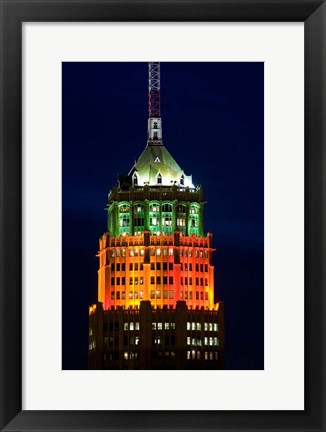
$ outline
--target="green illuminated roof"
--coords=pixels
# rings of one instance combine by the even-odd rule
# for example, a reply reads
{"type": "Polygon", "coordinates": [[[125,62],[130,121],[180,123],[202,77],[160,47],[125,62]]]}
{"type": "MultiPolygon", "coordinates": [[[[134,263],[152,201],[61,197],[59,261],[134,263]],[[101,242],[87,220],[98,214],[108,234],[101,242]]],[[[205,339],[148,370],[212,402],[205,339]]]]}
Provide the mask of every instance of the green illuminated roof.
{"type": "Polygon", "coordinates": [[[137,175],[138,185],[141,186],[148,182],[151,185],[171,186],[175,182],[180,186],[185,186],[193,187],[191,176],[186,176],[183,171],[163,144],[156,144],[149,142],[137,161],[129,173],[129,176],[137,175]],[[157,176],[161,177],[161,184],[157,176]]]}

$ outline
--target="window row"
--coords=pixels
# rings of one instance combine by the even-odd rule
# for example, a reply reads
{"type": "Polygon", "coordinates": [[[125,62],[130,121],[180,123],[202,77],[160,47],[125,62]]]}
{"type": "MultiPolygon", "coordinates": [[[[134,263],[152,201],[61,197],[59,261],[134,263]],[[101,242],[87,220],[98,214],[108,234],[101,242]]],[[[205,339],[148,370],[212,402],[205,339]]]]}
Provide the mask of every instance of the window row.
{"type": "Polygon", "coordinates": [[[159,270],[163,269],[163,271],[169,270],[173,270],[173,262],[162,262],[164,263],[158,262],[151,262],[150,267],[151,270],[159,270]]]}
{"type": "MultiPolygon", "coordinates": [[[[189,290],[189,294],[187,291],[180,291],[180,299],[183,300],[193,300],[193,292],[189,290]]],[[[203,293],[203,292],[196,291],[195,295],[195,299],[198,300],[203,300],[208,301],[208,292],[203,293]]]]}
{"type": "MultiPolygon", "coordinates": [[[[161,295],[162,294],[161,290],[151,290],[150,293],[150,298],[153,299],[160,299],[162,298],[161,295]]],[[[174,290],[163,290],[163,298],[165,299],[173,299],[174,297],[174,290]]]]}
{"type": "Polygon", "coordinates": [[[165,330],[174,329],[175,329],[175,322],[166,322],[164,323],[160,322],[152,322],[152,330],[163,330],[163,327],[165,330]]]}
{"type": "MultiPolygon", "coordinates": [[[[200,331],[202,327],[200,322],[187,322],[187,330],[196,330],[200,331]]],[[[209,323],[205,322],[204,325],[204,330],[207,331],[218,331],[218,323],[209,323]]]]}
{"type": "MultiPolygon", "coordinates": [[[[200,264],[196,263],[195,266],[195,271],[198,272],[204,272],[202,271],[208,272],[208,264],[200,264]]],[[[192,263],[181,263],[181,271],[185,270],[186,271],[191,271],[193,270],[193,266],[192,263]]]]}
{"type": "MultiPolygon", "coordinates": [[[[125,263],[111,263],[111,272],[115,271],[119,272],[120,271],[124,272],[126,270],[126,266],[125,263]]],[[[143,269],[143,263],[129,263],[129,271],[134,271],[132,270],[139,271],[139,270],[142,271],[143,269]]]]}
{"type": "MultiPolygon", "coordinates": [[[[186,249],[184,250],[180,249],[180,256],[189,257],[203,258],[208,258],[208,251],[206,250],[204,251],[196,249],[195,251],[186,249]]],[[[173,248],[150,248],[150,255],[154,256],[155,255],[159,256],[161,255],[168,256],[166,255],[173,256],[173,248]]],[[[126,257],[126,249],[111,249],[111,257],[121,257],[119,256],[126,257]]],[[[130,257],[137,256],[144,256],[144,249],[134,248],[133,249],[129,249],[128,253],[130,257]]]]}
{"type": "MultiPolygon", "coordinates": [[[[126,284],[126,278],[124,277],[116,277],[118,278],[111,277],[111,286],[121,286],[119,285],[125,286],[126,284]],[[121,281],[121,285],[120,283],[121,281]]],[[[130,277],[129,280],[129,285],[143,285],[144,281],[143,277],[130,277]]]]}
{"type": "MultiPolygon", "coordinates": [[[[160,212],[160,210],[163,212],[173,212],[173,205],[170,203],[165,203],[161,204],[157,203],[152,203],[149,207],[150,212],[160,212]]],[[[126,213],[130,212],[130,205],[126,203],[119,205],[119,213],[126,213]]],[[[145,207],[142,203],[137,203],[133,205],[134,213],[139,213],[143,212],[145,207]]],[[[175,209],[177,213],[186,213],[186,204],[177,204],[175,209]]],[[[189,208],[190,214],[199,214],[199,206],[197,205],[191,204],[189,208]]]]}
{"type": "MultiPolygon", "coordinates": [[[[152,256],[156,255],[158,256],[162,255],[165,256],[170,255],[168,256],[173,256],[173,248],[150,248],[150,255],[152,256]]],[[[130,257],[137,256],[144,256],[144,249],[135,248],[128,250],[128,253],[130,257]]],[[[125,257],[126,255],[126,249],[112,249],[111,252],[111,257],[121,257],[119,256],[125,257]]]]}
{"type": "Polygon", "coordinates": [[[125,331],[129,330],[133,331],[131,330],[139,330],[140,326],[139,328],[139,323],[138,321],[134,322],[133,321],[129,322],[125,322],[124,325],[124,329],[125,331]]]}
{"type": "Polygon", "coordinates": [[[150,255],[152,256],[156,255],[159,256],[163,255],[164,256],[173,256],[173,248],[150,248],[150,255]]]}
{"type": "MultiPolygon", "coordinates": [[[[125,300],[126,298],[126,291],[111,291],[111,295],[110,296],[111,300],[125,300]]],[[[144,292],[142,291],[129,291],[127,294],[128,298],[131,299],[144,299],[144,292]]]]}
{"type": "MultiPolygon", "coordinates": [[[[218,337],[205,337],[204,340],[204,345],[209,346],[219,346],[219,341],[218,337]]],[[[195,338],[187,337],[187,345],[200,346],[202,346],[202,340],[199,338],[195,338]]]]}
{"type": "MultiPolygon", "coordinates": [[[[195,285],[198,286],[204,286],[205,283],[205,286],[208,286],[208,279],[206,278],[200,278],[196,277],[195,280],[195,285]]],[[[181,277],[181,285],[192,285],[192,277],[181,277]]]]}
{"type": "MultiPolygon", "coordinates": [[[[190,359],[195,360],[200,360],[201,358],[201,351],[197,351],[193,350],[191,351],[187,351],[187,359],[190,360],[190,359]]],[[[205,361],[206,360],[215,360],[213,359],[218,360],[218,352],[212,353],[214,352],[207,352],[207,350],[204,354],[205,361]]]]}
{"type": "Polygon", "coordinates": [[[195,251],[194,252],[191,248],[190,250],[184,249],[185,250],[180,249],[180,256],[189,257],[193,257],[193,256],[197,258],[199,257],[200,258],[205,257],[203,258],[208,258],[208,251],[206,250],[202,251],[202,250],[195,249],[195,251]]]}
{"type": "MultiPolygon", "coordinates": [[[[121,257],[119,256],[125,257],[126,255],[126,249],[112,249],[111,252],[111,256],[114,257],[121,257]]],[[[143,256],[144,254],[144,249],[134,248],[128,251],[129,256],[143,256]]]]}
{"type": "MultiPolygon", "coordinates": [[[[164,263],[158,262],[151,262],[150,267],[151,270],[159,270],[163,269],[163,271],[172,270],[173,270],[173,262],[162,262],[164,263]]],[[[111,266],[111,272],[117,271],[118,272],[122,271],[122,272],[126,271],[126,267],[125,263],[112,263],[111,266]]],[[[143,269],[143,263],[129,263],[129,271],[142,271],[143,269]]]]}
{"type": "Polygon", "coordinates": [[[170,277],[165,276],[161,277],[162,276],[156,276],[156,279],[155,276],[151,276],[150,278],[150,282],[152,285],[156,283],[157,285],[161,285],[163,280],[163,285],[168,285],[166,284],[173,285],[173,276],[168,276],[170,277]]]}

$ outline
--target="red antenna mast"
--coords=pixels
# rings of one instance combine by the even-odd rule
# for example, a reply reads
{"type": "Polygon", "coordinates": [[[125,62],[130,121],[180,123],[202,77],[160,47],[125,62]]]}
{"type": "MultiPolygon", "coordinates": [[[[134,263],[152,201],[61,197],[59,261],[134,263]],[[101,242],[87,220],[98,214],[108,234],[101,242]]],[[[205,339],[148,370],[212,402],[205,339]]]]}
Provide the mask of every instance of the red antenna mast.
{"type": "Polygon", "coordinates": [[[161,118],[160,111],[160,62],[148,62],[149,80],[149,118],[161,118]]]}

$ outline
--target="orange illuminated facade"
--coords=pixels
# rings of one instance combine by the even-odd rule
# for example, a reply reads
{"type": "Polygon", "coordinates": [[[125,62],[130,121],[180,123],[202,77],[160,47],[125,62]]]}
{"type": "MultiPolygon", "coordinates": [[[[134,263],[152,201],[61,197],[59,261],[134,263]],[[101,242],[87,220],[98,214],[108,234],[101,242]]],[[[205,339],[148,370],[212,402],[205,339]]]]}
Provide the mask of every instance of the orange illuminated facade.
{"type": "MultiPolygon", "coordinates": [[[[162,120],[158,115],[161,107],[150,105],[147,146],[128,174],[119,177],[118,184],[112,188],[108,196],[108,230],[99,240],[98,303],[89,308],[89,367],[95,369],[163,369],[167,368],[182,369],[214,369],[223,367],[224,357],[224,331],[223,304],[214,302],[214,266],[212,260],[213,250],[211,233],[204,234],[203,214],[204,210],[203,191],[201,187],[193,185],[191,176],[185,174],[162,143],[162,120]]],[[[160,63],[149,63],[149,100],[153,102],[160,92],[159,81],[160,63]]]]}

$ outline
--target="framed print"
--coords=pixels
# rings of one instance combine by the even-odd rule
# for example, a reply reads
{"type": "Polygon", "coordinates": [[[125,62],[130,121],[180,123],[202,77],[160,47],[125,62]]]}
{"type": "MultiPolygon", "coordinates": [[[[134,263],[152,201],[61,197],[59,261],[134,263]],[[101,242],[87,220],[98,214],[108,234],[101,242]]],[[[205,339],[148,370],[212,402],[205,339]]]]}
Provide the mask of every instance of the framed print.
{"type": "Polygon", "coordinates": [[[1,430],[159,430],[221,430],[263,429],[325,430],[324,250],[325,42],[325,5],[323,1],[226,2],[132,2],[48,1],[2,2],[1,75],[1,162],[1,295],[1,430]],[[102,212],[108,192],[108,226],[102,212]],[[140,123],[145,123],[146,137],[142,137],[140,123]],[[214,240],[205,232],[213,227],[214,240]]]}

